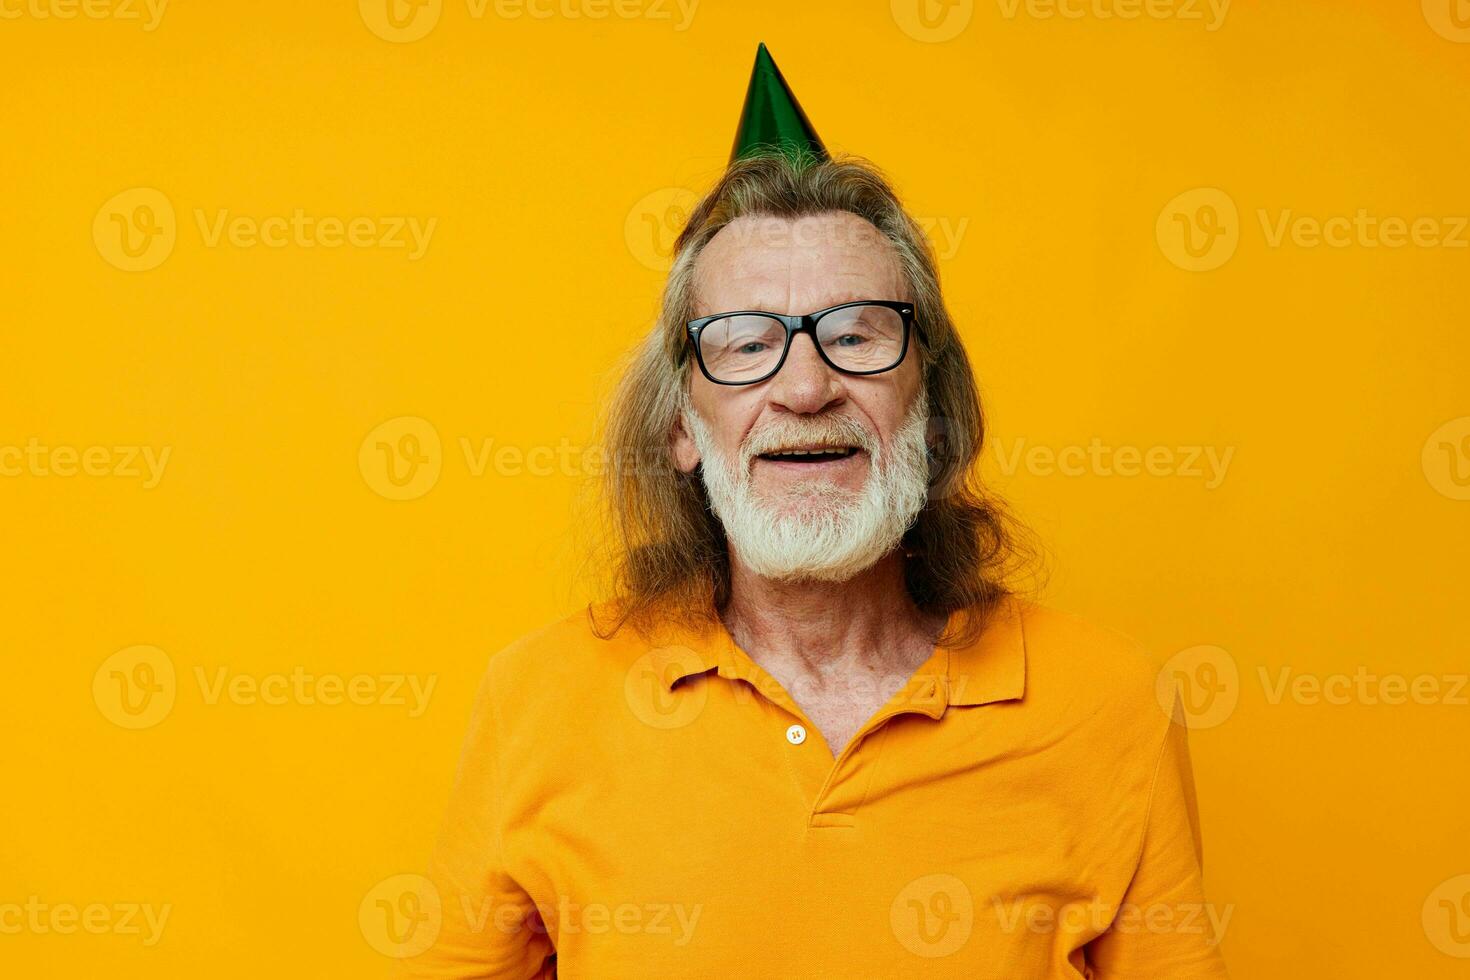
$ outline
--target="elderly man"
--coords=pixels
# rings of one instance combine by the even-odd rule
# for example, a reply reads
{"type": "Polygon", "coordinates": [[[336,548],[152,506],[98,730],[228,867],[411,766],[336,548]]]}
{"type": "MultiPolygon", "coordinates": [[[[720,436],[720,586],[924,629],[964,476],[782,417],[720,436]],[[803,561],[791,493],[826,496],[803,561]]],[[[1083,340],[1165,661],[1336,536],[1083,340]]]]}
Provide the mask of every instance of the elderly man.
{"type": "Polygon", "coordinates": [[[682,230],[658,325],[635,357],[609,415],[609,501],[617,549],[612,597],[496,653],[484,678],[439,850],[416,906],[425,925],[405,947],[407,973],[427,977],[756,977],[1223,978],[1217,942],[1226,917],[1203,899],[1197,819],[1184,730],[1155,697],[1155,669],[1130,639],[1022,599],[1003,585],[1016,552],[1011,525],[973,473],[984,433],[976,388],[922,235],[880,175],[862,162],[831,159],[762,47],[731,165],[682,230]]]}

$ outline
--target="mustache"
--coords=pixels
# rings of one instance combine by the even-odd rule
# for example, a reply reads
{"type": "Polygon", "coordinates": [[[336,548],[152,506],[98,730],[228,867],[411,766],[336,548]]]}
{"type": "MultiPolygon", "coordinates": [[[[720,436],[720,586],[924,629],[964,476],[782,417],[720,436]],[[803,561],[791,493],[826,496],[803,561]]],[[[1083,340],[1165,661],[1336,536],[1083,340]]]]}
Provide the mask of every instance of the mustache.
{"type": "Polygon", "coordinates": [[[796,446],[813,445],[857,446],[875,458],[879,447],[878,437],[857,420],[846,415],[830,415],[800,419],[790,417],[770,422],[751,432],[741,446],[741,463],[748,463],[758,455],[796,446]]]}

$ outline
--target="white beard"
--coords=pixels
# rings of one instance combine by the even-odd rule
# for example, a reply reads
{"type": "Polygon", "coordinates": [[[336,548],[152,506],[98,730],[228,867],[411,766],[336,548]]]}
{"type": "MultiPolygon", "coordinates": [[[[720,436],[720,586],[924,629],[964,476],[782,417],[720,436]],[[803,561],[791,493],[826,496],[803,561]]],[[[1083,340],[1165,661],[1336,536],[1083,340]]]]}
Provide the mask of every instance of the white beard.
{"type": "Polygon", "coordinates": [[[774,424],[752,432],[740,449],[738,460],[731,461],[718,449],[707,426],[687,403],[681,416],[700,453],[702,479],[713,511],[721,522],[735,555],[757,574],[773,580],[848,582],[896,548],[929,498],[929,463],[926,440],[929,407],[922,387],[895,435],[889,453],[884,453],[875,435],[846,415],[774,424]],[[760,451],[805,441],[825,441],[860,446],[868,453],[871,469],[861,491],[842,490],[821,477],[797,486],[779,500],[767,500],[757,494],[751,484],[751,462],[760,451]]]}

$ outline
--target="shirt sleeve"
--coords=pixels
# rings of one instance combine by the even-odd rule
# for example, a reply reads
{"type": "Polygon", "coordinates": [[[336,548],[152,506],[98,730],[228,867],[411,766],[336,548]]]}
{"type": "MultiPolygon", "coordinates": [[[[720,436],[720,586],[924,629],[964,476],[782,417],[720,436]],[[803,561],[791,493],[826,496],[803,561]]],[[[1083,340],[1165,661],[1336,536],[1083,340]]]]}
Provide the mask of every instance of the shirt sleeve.
{"type": "Polygon", "coordinates": [[[494,659],[479,688],[442,830],[426,879],[421,884],[421,908],[438,907],[438,928],[427,948],[400,961],[395,976],[420,980],[548,980],[556,976],[554,949],[532,898],[507,872],[502,845],[497,695],[494,659]]]}
{"type": "Polygon", "coordinates": [[[1174,714],[1165,734],[1152,787],[1138,865],[1110,928],[1087,946],[1088,976],[1092,980],[1225,980],[1229,977],[1218,945],[1233,909],[1207,903],[1202,880],[1202,850],[1194,783],[1187,745],[1187,730],[1177,692],[1174,714]]]}

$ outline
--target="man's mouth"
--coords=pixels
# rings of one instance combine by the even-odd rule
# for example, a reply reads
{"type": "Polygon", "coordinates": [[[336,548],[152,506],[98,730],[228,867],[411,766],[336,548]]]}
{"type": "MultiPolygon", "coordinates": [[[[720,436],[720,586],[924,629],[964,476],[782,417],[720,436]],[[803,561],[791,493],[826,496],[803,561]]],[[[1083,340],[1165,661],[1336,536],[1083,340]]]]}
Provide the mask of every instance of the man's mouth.
{"type": "Polygon", "coordinates": [[[811,464],[838,461],[848,458],[861,451],[857,446],[812,446],[774,450],[770,452],[758,454],[758,458],[766,461],[803,464],[811,464]]]}

